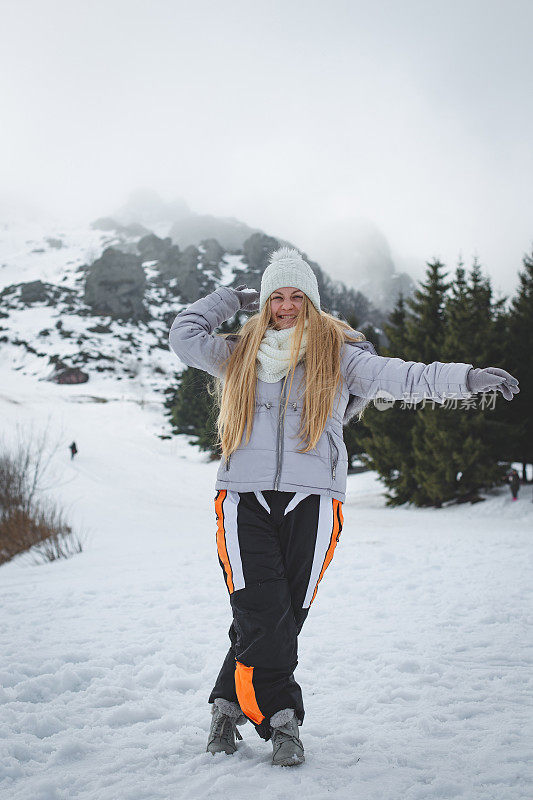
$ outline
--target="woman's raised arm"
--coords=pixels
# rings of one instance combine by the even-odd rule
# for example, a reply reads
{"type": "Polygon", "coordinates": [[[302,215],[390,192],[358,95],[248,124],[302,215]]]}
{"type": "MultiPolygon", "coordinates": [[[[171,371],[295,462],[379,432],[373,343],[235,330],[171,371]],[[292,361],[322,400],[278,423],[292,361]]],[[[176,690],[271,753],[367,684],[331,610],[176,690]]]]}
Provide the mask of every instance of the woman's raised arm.
{"type": "Polygon", "coordinates": [[[252,309],[254,301],[259,297],[259,293],[244,286],[235,288],[220,287],[208,295],[196,301],[178,313],[169,331],[169,343],[172,350],[184,364],[203,370],[214,376],[223,377],[222,363],[231,355],[230,343],[224,337],[213,334],[214,330],[225,321],[231,318],[242,308],[252,309]]]}

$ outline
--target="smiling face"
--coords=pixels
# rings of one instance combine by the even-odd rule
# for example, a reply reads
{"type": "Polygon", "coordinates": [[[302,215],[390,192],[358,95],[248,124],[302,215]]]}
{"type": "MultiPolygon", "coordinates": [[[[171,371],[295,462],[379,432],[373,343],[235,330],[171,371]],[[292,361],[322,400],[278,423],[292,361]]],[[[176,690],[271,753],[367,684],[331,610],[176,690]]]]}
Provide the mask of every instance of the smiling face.
{"type": "Polygon", "coordinates": [[[296,323],[296,318],[300,311],[303,304],[304,294],[302,291],[293,287],[284,287],[274,291],[270,296],[271,322],[279,329],[293,327],[296,323]]]}

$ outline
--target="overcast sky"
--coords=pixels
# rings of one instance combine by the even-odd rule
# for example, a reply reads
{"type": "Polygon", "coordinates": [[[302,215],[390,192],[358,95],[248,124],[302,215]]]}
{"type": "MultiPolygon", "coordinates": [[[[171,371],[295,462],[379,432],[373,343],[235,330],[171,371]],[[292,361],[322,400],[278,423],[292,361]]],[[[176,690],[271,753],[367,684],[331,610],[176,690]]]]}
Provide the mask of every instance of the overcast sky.
{"type": "Polygon", "coordinates": [[[475,253],[503,293],[514,287],[523,254],[533,247],[533,2],[529,0],[326,0],[207,1],[203,0],[1,0],[0,60],[2,125],[0,134],[1,196],[23,196],[63,216],[77,214],[90,220],[122,205],[131,189],[151,186],[169,200],[182,196],[195,211],[235,217],[292,242],[331,270],[335,277],[349,277],[341,254],[356,248],[360,226],[375,226],[386,237],[396,264],[420,277],[426,260],[438,255],[453,270],[460,254],[468,267],[475,253]],[[342,253],[328,257],[340,240],[342,253]]]}

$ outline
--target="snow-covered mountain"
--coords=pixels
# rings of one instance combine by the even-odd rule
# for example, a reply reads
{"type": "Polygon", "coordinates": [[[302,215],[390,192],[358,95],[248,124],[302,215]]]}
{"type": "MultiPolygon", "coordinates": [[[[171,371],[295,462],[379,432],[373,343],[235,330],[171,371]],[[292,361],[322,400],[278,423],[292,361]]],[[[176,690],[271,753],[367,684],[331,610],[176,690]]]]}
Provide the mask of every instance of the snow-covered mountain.
{"type": "MultiPolygon", "coordinates": [[[[278,240],[254,232],[237,252],[228,251],[215,239],[204,239],[201,243],[180,249],[165,233],[168,225],[153,223],[157,233],[138,223],[124,223],[102,218],[90,226],[70,228],[58,224],[5,222],[0,229],[0,339],[4,361],[8,359],[12,368],[40,380],[54,379],[63,382],[89,381],[88,391],[93,391],[96,379],[111,392],[129,393],[128,382],[136,393],[159,393],[166,387],[176,365],[169,360],[168,331],[175,314],[182,308],[220,285],[236,285],[239,281],[258,288],[267,253],[278,245],[278,240]]],[[[353,313],[361,323],[380,325],[381,316],[362,295],[334,282],[314,263],[324,304],[344,315],[353,313]]]]}
{"type": "MultiPolygon", "coordinates": [[[[137,250],[139,231],[103,231],[92,227],[68,229],[63,226],[19,225],[11,223],[0,228],[0,340],[3,363],[9,362],[11,368],[42,381],[58,375],[62,368],[76,368],[89,378],[87,390],[92,392],[96,385],[112,392],[131,393],[126,384],[131,383],[131,392],[159,392],[167,386],[172,373],[180,365],[169,357],[168,332],[171,319],[185,305],[176,288],[176,279],[163,279],[153,260],[143,261],[137,250]],[[99,312],[87,301],[87,282],[90,266],[98,262],[106,252],[116,252],[119,258],[133,252],[146,279],[142,291],[142,301],[145,313],[142,319],[99,312]]],[[[222,252],[214,274],[208,265],[202,265],[202,280],[215,286],[232,283],[236,269],[243,269],[242,257],[222,252]]],[[[200,260],[206,250],[201,244],[197,249],[200,260]]]]}

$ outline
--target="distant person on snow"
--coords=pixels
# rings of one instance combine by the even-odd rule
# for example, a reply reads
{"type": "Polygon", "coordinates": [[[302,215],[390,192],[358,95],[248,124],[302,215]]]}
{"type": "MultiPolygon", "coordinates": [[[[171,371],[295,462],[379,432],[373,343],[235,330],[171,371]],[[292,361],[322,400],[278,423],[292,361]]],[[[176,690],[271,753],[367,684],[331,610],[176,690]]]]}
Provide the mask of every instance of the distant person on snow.
{"type": "Polygon", "coordinates": [[[432,397],[442,403],[454,392],[457,397],[498,389],[509,401],[518,390],[518,381],[501,368],[474,369],[471,364],[434,362],[429,364],[378,356],[372,344],[345,322],[321,310],[317,278],[297,250],[285,247],[273,252],[262,276],[260,293],[243,285],[233,288],[222,286],[178,313],[168,334],[171,348],[184,364],[201,369],[218,378],[218,435],[223,457],[217,473],[214,499],[218,556],[228,592],[234,620],[229,630],[230,646],[208,700],[212,714],[207,751],[235,753],[237,728],[249,719],[263,739],[273,741],[272,764],[293,765],[304,762],[304,749],[298,733],[304,719],[303,694],[293,674],[297,664],[297,638],[315,598],[319,584],[333,556],[342,528],[348,462],[342,427],[383,389],[396,399],[432,397]],[[242,309],[254,312],[237,334],[213,334],[215,329],[242,309]]]}
{"type": "Polygon", "coordinates": [[[516,469],[512,469],[509,475],[509,482],[513,499],[513,501],[517,500],[517,496],[520,488],[520,480],[519,475],[516,469]]]}
{"type": "Polygon", "coordinates": [[[72,442],[69,447],[69,448],[71,452],[71,461],[78,452],[78,449],[76,444],[75,441],[72,441],[72,442]]]}

